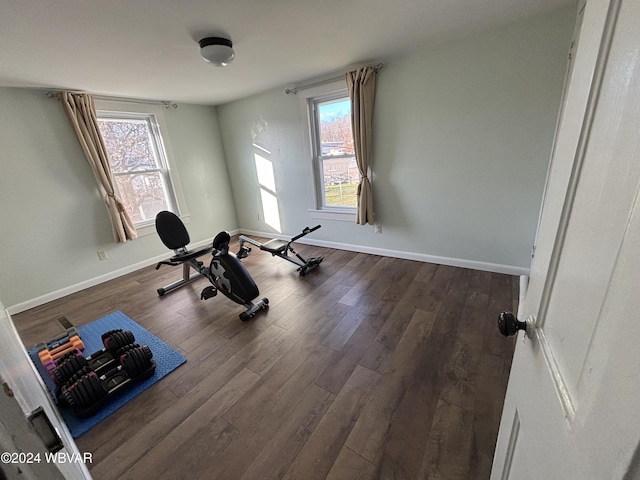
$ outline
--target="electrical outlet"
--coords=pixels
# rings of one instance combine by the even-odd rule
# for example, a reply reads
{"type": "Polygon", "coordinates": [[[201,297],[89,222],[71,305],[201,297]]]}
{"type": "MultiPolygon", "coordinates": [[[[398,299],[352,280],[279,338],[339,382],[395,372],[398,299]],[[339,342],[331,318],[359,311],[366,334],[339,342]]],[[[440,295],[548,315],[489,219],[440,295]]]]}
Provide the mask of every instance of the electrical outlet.
{"type": "Polygon", "coordinates": [[[107,253],[106,250],[100,249],[102,250],[98,250],[97,253],[99,260],[104,260],[108,258],[109,258],[107,253]]]}
{"type": "Polygon", "coordinates": [[[378,234],[382,234],[382,226],[377,224],[375,226],[375,233],[378,234]]]}
{"type": "Polygon", "coordinates": [[[256,219],[255,217],[256,221],[260,221],[260,215],[258,214],[256,214],[256,219]]]}

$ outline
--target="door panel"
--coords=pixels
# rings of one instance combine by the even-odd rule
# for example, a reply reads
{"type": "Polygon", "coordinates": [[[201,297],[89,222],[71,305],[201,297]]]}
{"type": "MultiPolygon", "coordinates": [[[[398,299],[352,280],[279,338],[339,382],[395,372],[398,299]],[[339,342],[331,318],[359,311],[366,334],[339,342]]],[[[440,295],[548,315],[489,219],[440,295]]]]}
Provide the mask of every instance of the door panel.
{"type": "MultiPolygon", "coordinates": [[[[581,401],[577,409],[575,423],[582,433],[579,445],[597,478],[623,478],[628,469],[639,467],[633,464],[633,458],[640,443],[640,416],[638,412],[638,400],[640,396],[640,337],[638,333],[638,317],[640,310],[640,223],[640,200],[636,189],[635,202],[630,212],[629,219],[622,243],[598,324],[591,343],[577,390],[578,397],[581,401]]],[[[628,478],[640,478],[636,469],[628,478]]]]}
{"type": "MultiPolygon", "coordinates": [[[[493,479],[559,478],[566,479],[622,479],[637,474],[637,452],[640,439],[640,417],[635,410],[640,393],[640,331],[636,326],[640,303],[640,210],[640,52],[640,3],[632,0],[594,0],[587,3],[573,77],[567,95],[568,103],[577,89],[591,84],[574,153],[558,148],[575,140],[575,126],[560,125],[540,226],[537,251],[532,263],[530,285],[521,313],[531,321],[526,336],[521,332],[510,376],[492,474],[493,479]],[[586,62],[578,67],[585,57],[592,60],[591,70],[586,62]]],[[[568,120],[578,103],[564,105],[568,120]]]]}
{"type": "MultiPolygon", "coordinates": [[[[549,301],[549,312],[553,312],[553,318],[549,314],[544,324],[545,333],[553,351],[563,351],[562,355],[556,356],[562,363],[560,367],[571,393],[575,394],[591,344],[597,329],[610,280],[628,224],[629,213],[632,209],[640,175],[640,161],[620,162],[616,157],[616,148],[603,145],[603,141],[610,138],[615,139],[615,145],[627,138],[633,143],[638,141],[639,133],[617,137],[621,132],[612,131],[612,123],[606,124],[607,116],[601,114],[595,120],[577,191],[565,240],[572,247],[563,249],[556,275],[554,289],[549,301]],[[579,326],[564,320],[571,317],[579,318],[579,326]]],[[[639,92],[615,98],[615,92],[604,92],[600,99],[617,112],[628,108],[640,110],[638,103],[639,92]],[[625,97],[627,104],[618,104],[625,97]]],[[[628,146],[633,151],[638,151],[638,144],[628,146]]]]}

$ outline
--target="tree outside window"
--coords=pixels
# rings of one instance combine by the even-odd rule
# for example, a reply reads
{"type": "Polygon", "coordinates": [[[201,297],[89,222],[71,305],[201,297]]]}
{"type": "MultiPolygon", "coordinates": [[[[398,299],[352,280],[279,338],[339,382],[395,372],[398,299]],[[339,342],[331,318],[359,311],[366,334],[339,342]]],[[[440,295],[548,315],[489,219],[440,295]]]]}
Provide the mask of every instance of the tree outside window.
{"type": "Polygon", "coordinates": [[[154,116],[149,114],[98,112],[98,122],[101,134],[104,140],[117,192],[135,225],[152,223],[157,213],[163,210],[176,211],[174,195],[161,136],[154,116]]]}
{"type": "Polygon", "coordinates": [[[347,94],[342,92],[336,95],[325,96],[312,99],[310,103],[312,107],[312,130],[314,134],[313,144],[317,161],[319,190],[321,194],[322,207],[335,208],[335,207],[352,208],[357,207],[357,186],[361,178],[355,161],[351,123],[351,104],[347,94]]]}

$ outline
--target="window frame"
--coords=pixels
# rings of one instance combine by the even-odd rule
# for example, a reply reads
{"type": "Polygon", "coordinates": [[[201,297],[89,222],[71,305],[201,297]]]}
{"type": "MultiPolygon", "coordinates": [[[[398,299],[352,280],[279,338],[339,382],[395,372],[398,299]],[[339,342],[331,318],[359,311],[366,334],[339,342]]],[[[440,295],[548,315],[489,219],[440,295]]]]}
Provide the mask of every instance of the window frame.
{"type": "MultiPolygon", "coordinates": [[[[97,119],[148,120],[152,142],[152,147],[161,168],[122,173],[112,173],[112,180],[117,191],[117,183],[114,177],[131,175],[137,173],[150,173],[158,171],[163,177],[164,190],[168,209],[180,217],[185,223],[189,223],[189,217],[177,169],[173,160],[174,158],[169,140],[168,131],[164,118],[164,106],[158,105],[95,99],[97,119]]],[[[139,237],[156,233],[154,219],[134,223],[139,237]]]]}
{"type": "MultiPolygon", "coordinates": [[[[325,196],[323,162],[321,151],[319,123],[317,115],[317,104],[349,97],[345,79],[325,83],[319,86],[305,89],[298,92],[300,99],[303,116],[306,120],[306,125],[304,139],[309,157],[308,166],[308,173],[311,194],[309,211],[312,218],[354,222],[356,218],[357,207],[345,206],[336,206],[326,205],[325,196]]],[[[339,155],[330,158],[340,158],[351,157],[355,155],[339,155]]]]}

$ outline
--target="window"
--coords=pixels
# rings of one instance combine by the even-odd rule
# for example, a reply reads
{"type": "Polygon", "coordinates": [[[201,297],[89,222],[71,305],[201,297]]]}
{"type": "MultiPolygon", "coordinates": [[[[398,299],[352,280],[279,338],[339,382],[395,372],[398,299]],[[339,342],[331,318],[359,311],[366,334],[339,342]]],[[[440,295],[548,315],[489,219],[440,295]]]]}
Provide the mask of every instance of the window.
{"type": "Polygon", "coordinates": [[[310,98],[308,100],[310,120],[311,144],[313,153],[315,181],[317,201],[319,209],[330,211],[344,211],[352,213],[357,206],[357,187],[360,180],[360,176],[355,159],[351,122],[351,102],[345,89],[340,91],[310,98]]]}
{"type": "Polygon", "coordinates": [[[147,113],[118,112],[98,111],[98,124],[106,146],[116,191],[136,227],[152,224],[158,211],[169,210],[178,213],[176,197],[169,171],[166,152],[155,115],[147,113]]]}

